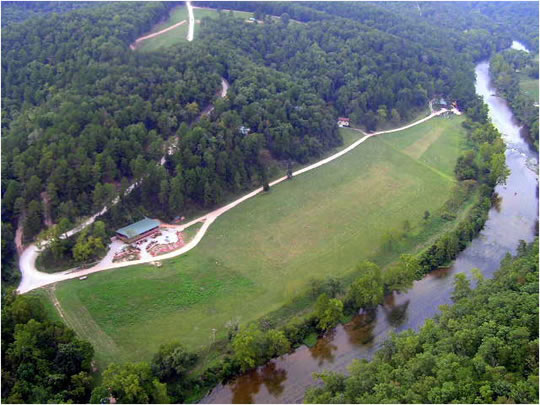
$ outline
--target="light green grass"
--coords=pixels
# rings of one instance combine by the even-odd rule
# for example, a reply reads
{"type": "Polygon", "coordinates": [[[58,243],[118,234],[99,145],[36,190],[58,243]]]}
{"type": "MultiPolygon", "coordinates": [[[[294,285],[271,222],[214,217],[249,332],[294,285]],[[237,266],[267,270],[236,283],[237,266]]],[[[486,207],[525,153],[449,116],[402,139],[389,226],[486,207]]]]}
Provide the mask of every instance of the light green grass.
{"type": "Polygon", "coordinates": [[[521,91],[533,99],[537,104],[539,101],[539,80],[531,78],[527,74],[520,73],[518,75],[519,79],[519,83],[521,91]]]}
{"type": "MultiPolygon", "coordinates": [[[[424,211],[436,212],[449,197],[454,183],[451,174],[464,133],[461,127],[462,117],[437,118],[405,131],[372,138],[348,154],[324,166],[273,187],[270,192],[256,196],[218,218],[197,247],[185,255],[164,262],[161,268],[143,265],[91,274],[86,281],[72,280],[57,284],[56,294],[72,327],[83,337],[91,341],[96,349],[98,365],[113,361],[149,360],[160,344],[179,339],[191,350],[201,349],[211,342],[212,328],[216,328],[218,339],[226,334],[225,323],[232,319],[239,319],[242,324],[275,311],[305,290],[309,279],[349,275],[359,261],[378,258],[384,234],[390,229],[397,229],[408,219],[414,231],[423,229],[422,218],[424,211]],[[417,151],[413,158],[410,149],[417,151]]],[[[412,251],[433,235],[433,227],[425,231],[418,231],[410,245],[412,251]]],[[[343,130],[348,143],[359,137],[357,131],[343,130]]]]}
{"type": "MultiPolygon", "coordinates": [[[[169,18],[164,22],[154,26],[150,33],[158,32],[183,20],[187,20],[184,24],[158,36],[142,41],[137,49],[141,51],[152,51],[169,47],[180,43],[187,42],[187,37],[189,26],[189,15],[186,6],[180,6],[172,9],[169,18]]],[[[195,7],[194,12],[195,23],[194,30],[194,40],[196,39],[200,28],[200,20],[205,17],[214,18],[219,18],[219,11],[212,9],[196,9],[195,7]]],[[[246,19],[253,16],[253,13],[249,12],[234,11],[233,16],[239,18],[246,19]]],[[[224,12],[224,14],[229,15],[229,12],[224,12]]]]}
{"type": "MultiPolygon", "coordinates": [[[[531,78],[527,74],[523,73],[518,73],[519,84],[522,92],[533,99],[535,103],[539,103],[539,80],[531,78]]],[[[538,65],[539,61],[539,56],[538,54],[534,56],[533,61],[534,64],[538,65]]]]}
{"type": "Polygon", "coordinates": [[[160,31],[173,25],[183,20],[187,21],[182,25],[171,30],[165,33],[143,41],[137,47],[138,50],[145,51],[153,51],[161,48],[165,48],[181,42],[187,42],[187,36],[189,24],[189,17],[187,7],[183,6],[179,6],[171,10],[168,18],[165,22],[158,24],[148,33],[146,35],[160,31]]]}

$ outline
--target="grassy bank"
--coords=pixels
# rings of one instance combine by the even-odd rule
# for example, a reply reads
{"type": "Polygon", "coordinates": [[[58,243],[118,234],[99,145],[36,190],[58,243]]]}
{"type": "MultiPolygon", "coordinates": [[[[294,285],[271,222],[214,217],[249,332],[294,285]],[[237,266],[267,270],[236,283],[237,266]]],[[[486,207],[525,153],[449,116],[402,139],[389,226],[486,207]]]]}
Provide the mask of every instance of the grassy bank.
{"type": "Polygon", "coordinates": [[[55,293],[64,310],[66,322],[95,346],[98,362],[148,360],[160,344],[179,339],[191,350],[200,350],[212,342],[212,329],[217,329],[217,338],[225,336],[225,322],[238,319],[241,324],[276,311],[304,292],[310,278],[343,277],[352,273],[358,261],[370,259],[382,264],[401,252],[381,254],[388,229],[400,230],[405,220],[411,225],[408,235],[399,245],[403,251],[417,250],[437,232],[450,225],[443,221],[426,226],[422,217],[426,210],[435,213],[450,196],[454,183],[452,172],[464,134],[459,116],[448,119],[437,118],[407,130],[370,139],[351,153],[325,166],[281,184],[230,211],[216,220],[198,247],[183,256],[165,261],[161,268],[145,265],[94,274],[84,281],[72,280],[58,284],[55,293]]]}
{"type": "Polygon", "coordinates": [[[535,103],[539,102],[539,79],[534,79],[525,74],[521,73],[518,76],[520,88],[523,93],[533,99],[535,103]]]}

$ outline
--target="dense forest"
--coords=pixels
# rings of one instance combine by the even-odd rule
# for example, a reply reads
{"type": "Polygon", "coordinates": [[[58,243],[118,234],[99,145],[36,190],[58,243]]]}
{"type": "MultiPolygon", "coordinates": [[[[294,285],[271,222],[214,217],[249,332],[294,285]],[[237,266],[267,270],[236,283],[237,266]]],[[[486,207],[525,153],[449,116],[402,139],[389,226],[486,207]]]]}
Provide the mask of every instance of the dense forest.
{"type": "Polygon", "coordinates": [[[19,23],[28,19],[51,13],[59,13],[57,14],[68,12],[81,8],[98,7],[102,5],[98,2],[92,1],[69,2],[59,1],[19,2],[21,1],[4,1],[2,4],[2,13],[1,26],[3,27],[15,23],[19,23]]]}
{"type": "Polygon", "coordinates": [[[2,388],[1,397],[3,403],[83,403],[88,400],[93,382],[91,375],[94,351],[89,342],[78,339],[73,331],[61,322],[50,320],[39,298],[22,295],[16,295],[12,289],[2,290],[2,326],[1,330],[2,388]]]}
{"type": "Polygon", "coordinates": [[[527,245],[522,243],[515,258],[506,256],[493,280],[483,280],[481,276],[476,276],[472,284],[463,273],[455,277],[453,297],[454,305],[441,307],[441,314],[432,320],[428,320],[418,332],[408,331],[393,337],[387,341],[372,361],[354,360],[349,368],[350,376],[333,373],[323,373],[319,375],[325,385],[308,390],[305,403],[536,403],[538,399],[538,241],[527,245]],[[474,282],[477,288],[470,288],[474,282]]]}
{"type": "Polygon", "coordinates": [[[497,90],[509,103],[518,120],[527,128],[530,138],[538,151],[539,133],[539,119],[538,108],[535,104],[535,100],[521,91],[519,82],[518,71],[534,79],[538,79],[538,63],[534,60],[534,56],[523,51],[509,49],[495,55],[490,60],[490,71],[492,75],[494,84],[497,90]]]}

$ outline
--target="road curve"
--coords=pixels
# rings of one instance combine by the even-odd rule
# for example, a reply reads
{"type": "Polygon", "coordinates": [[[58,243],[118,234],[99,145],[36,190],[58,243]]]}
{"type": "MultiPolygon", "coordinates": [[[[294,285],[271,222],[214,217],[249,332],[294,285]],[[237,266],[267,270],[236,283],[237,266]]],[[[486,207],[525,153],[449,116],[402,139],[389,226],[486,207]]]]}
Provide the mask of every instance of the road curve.
{"type": "MultiPolygon", "coordinates": [[[[19,264],[22,274],[22,279],[17,291],[22,294],[37,288],[60,281],[71,279],[101,271],[172,258],[182,255],[197,246],[210,226],[219,216],[263,191],[261,187],[224,206],[206,214],[178,228],[181,231],[199,222],[204,223],[192,240],[180,249],[154,258],[136,260],[127,262],[113,263],[107,266],[97,265],[88,269],[74,272],[68,271],[50,274],[38,271],[34,265],[40,250],[35,244],[29,245],[19,257],[19,264]]],[[[355,130],[361,132],[364,136],[346,148],[322,160],[292,173],[294,177],[322,166],[348,153],[373,136],[396,132],[413,127],[444,113],[451,110],[441,109],[420,120],[402,127],[390,130],[375,132],[368,134],[359,129],[353,128],[355,130]]],[[[101,211],[90,218],[76,228],[65,234],[70,236],[92,223],[99,216],[108,211],[106,206],[101,211]]],[[[274,186],[286,180],[286,175],[270,183],[270,186],[274,186]]],[[[453,108],[452,113],[461,114],[453,108]]],[[[42,248],[47,244],[43,243],[42,248]]]]}

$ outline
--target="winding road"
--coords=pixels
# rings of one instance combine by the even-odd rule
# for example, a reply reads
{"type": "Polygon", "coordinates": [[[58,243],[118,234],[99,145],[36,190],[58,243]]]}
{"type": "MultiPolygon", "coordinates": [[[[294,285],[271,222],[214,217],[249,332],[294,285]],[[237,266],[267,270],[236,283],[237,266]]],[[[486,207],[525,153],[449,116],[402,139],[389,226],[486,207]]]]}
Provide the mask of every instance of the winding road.
{"type": "MultiPolygon", "coordinates": [[[[168,259],[182,255],[197,246],[212,223],[221,215],[263,191],[261,187],[222,207],[208,213],[177,228],[180,232],[196,223],[203,222],[202,226],[192,240],[180,249],[160,256],[156,258],[143,259],[126,262],[110,263],[104,265],[100,263],[88,269],[76,271],[70,270],[51,274],[38,271],[34,265],[40,250],[47,245],[47,242],[41,244],[41,249],[36,244],[32,244],[24,250],[19,259],[19,267],[22,273],[22,279],[18,289],[18,293],[24,293],[50,284],[91,274],[96,272],[139,264],[148,263],[152,261],[168,259]]],[[[371,137],[404,130],[420,124],[449,111],[459,115],[459,111],[455,109],[449,110],[443,109],[432,113],[428,116],[413,123],[395,129],[370,133],[366,133],[360,129],[352,128],[355,130],[361,132],[364,136],[346,148],[328,157],[297,171],[293,172],[293,177],[310,171],[326,164],[350,152],[371,137]]],[[[96,218],[108,211],[108,207],[104,207],[101,211],[64,235],[68,237],[80,231],[94,222],[96,218]]],[[[270,183],[271,187],[284,181],[288,178],[284,176],[270,183]]],[[[127,192],[131,191],[139,182],[130,186],[127,192]]],[[[118,202],[118,197],[113,201],[113,205],[118,202]]]]}
{"type": "MultiPolygon", "coordinates": [[[[19,265],[22,275],[21,281],[17,291],[23,293],[54,283],[87,275],[101,271],[172,258],[182,255],[197,246],[210,226],[219,216],[263,191],[261,187],[226,205],[176,228],[181,231],[197,223],[202,222],[202,226],[191,241],[181,248],[155,258],[143,259],[126,262],[112,263],[108,260],[104,260],[89,269],[75,271],[71,270],[55,273],[46,273],[38,271],[35,265],[39,252],[48,245],[48,241],[42,242],[39,247],[36,243],[29,245],[22,253],[19,258],[19,265]]],[[[361,132],[364,136],[346,148],[326,158],[293,173],[293,177],[315,169],[343,156],[357,147],[371,137],[379,135],[401,131],[420,124],[446,112],[452,112],[458,115],[462,114],[455,107],[451,110],[444,109],[434,112],[430,101],[430,115],[417,121],[399,128],[371,133],[367,133],[357,128],[352,129],[361,132]]],[[[120,197],[116,197],[111,203],[76,227],[62,235],[62,239],[69,237],[90,225],[100,216],[105,214],[109,208],[118,203],[120,197]]],[[[189,23],[188,42],[193,40],[194,19],[192,3],[186,2],[189,14],[189,23]]],[[[220,96],[225,98],[229,85],[226,80],[222,78],[222,88],[220,96]]],[[[140,184],[141,179],[133,184],[125,191],[125,195],[129,194],[132,190],[140,184]]],[[[270,183],[271,187],[284,181],[288,178],[284,176],[270,183]]],[[[174,26],[151,35],[155,36],[174,28],[174,26]]],[[[170,154],[175,150],[170,146],[165,154],[170,154]]],[[[162,166],[165,161],[165,155],[159,160],[162,166]]],[[[206,114],[210,113],[212,109],[207,108],[206,114]]],[[[142,38],[147,39],[150,35],[142,38]]]]}

